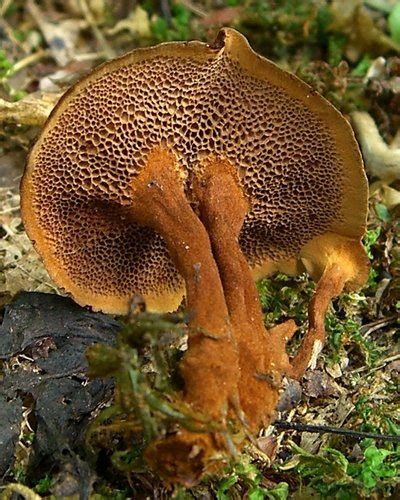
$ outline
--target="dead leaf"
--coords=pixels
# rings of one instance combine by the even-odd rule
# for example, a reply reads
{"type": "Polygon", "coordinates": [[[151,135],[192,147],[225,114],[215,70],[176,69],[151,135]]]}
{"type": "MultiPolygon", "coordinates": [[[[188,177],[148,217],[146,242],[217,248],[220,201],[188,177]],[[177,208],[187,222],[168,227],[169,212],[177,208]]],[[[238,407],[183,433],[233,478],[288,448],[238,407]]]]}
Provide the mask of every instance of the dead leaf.
{"type": "Polygon", "coordinates": [[[392,371],[396,372],[400,372],[400,360],[396,360],[387,365],[386,369],[388,372],[392,372],[392,371]]]}
{"type": "MultiPolygon", "coordinates": [[[[93,476],[89,465],[78,458],[75,451],[81,447],[90,418],[102,403],[110,397],[113,383],[110,379],[94,379],[89,381],[86,377],[87,363],[85,352],[88,346],[100,342],[111,345],[115,342],[115,336],[121,327],[117,321],[101,313],[94,313],[75,304],[71,299],[51,294],[29,293],[24,292],[12,303],[6,306],[0,330],[0,358],[11,367],[4,374],[1,385],[3,399],[7,398],[7,405],[0,401],[3,417],[10,420],[11,430],[5,427],[2,435],[7,441],[9,449],[5,449],[0,438],[0,475],[2,459],[9,460],[15,449],[12,445],[18,440],[20,423],[22,419],[21,402],[30,399],[34,402],[31,409],[33,417],[35,436],[29,457],[28,473],[41,477],[43,471],[52,473],[69,464],[70,470],[69,478],[75,477],[74,490],[78,490],[78,497],[82,497],[82,489],[90,489],[93,476]],[[24,359],[24,364],[18,364],[13,361],[18,356],[24,359]]],[[[59,479],[65,489],[72,482],[59,479]]]]}
{"type": "Polygon", "coordinates": [[[290,379],[288,382],[286,387],[278,403],[277,407],[277,411],[283,412],[293,408],[298,405],[301,400],[302,394],[302,390],[300,382],[296,380],[290,379]]]}
{"type": "Polygon", "coordinates": [[[88,23],[84,20],[80,19],[69,19],[61,21],[57,23],[48,21],[46,17],[35,3],[31,0],[29,0],[27,5],[30,12],[36,21],[48,45],[52,55],[60,67],[64,66],[69,62],[74,59],[77,51],[76,46],[80,32],[88,27],[88,23]]]}
{"type": "Polygon", "coordinates": [[[107,35],[114,35],[122,31],[127,30],[134,36],[143,37],[149,37],[151,34],[150,22],[148,12],[138,5],[131,13],[128,17],[116,23],[114,27],[107,30],[107,35]]]}
{"type": "Polygon", "coordinates": [[[49,276],[32,244],[23,229],[19,212],[19,195],[9,190],[4,189],[0,191],[0,209],[1,227],[4,233],[0,241],[0,295],[9,296],[13,296],[18,292],[22,290],[39,291],[57,291],[56,287],[49,276]]]}
{"type": "Polygon", "coordinates": [[[334,395],[338,395],[338,386],[331,378],[328,374],[320,370],[316,370],[307,372],[305,376],[306,383],[304,385],[304,390],[306,394],[310,397],[317,398],[325,398],[334,395]]]}
{"type": "Polygon", "coordinates": [[[277,438],[271,435],[269,436],[265,436],[259,437],[256,441],[257,446],[263,454],[267,456],[270,460],[271,463],[275,460],[278,443],[277,438]]]}
{"type": "Polygon", "coordinates": [[[331,365],[327,365],[325,368],[328,374],[333,378],[337,378],[341,377],[343,373],[339,363],[335,363],[331,365]]]}

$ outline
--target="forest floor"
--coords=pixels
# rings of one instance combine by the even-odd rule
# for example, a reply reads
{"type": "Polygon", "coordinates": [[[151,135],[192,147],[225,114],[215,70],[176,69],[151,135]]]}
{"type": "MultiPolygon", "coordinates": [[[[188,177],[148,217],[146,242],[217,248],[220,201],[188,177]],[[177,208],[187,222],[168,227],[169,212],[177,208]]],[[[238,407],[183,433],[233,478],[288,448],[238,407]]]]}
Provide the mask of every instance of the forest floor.
{"type": "MultiPolygon", "coordinates": [[[[126,0],[1,0],[0,7],[0,316],[4,319],[0,331],[0,483],[6,486],[0,498],[10,498],[12,490],[27,498],[251,498],[336,498],[341,500],[359,498],[400,498],[400,448],[389,436],[400,436],[399,369],[400,279],[400,2],[385,0],[269,0],[148,0],[131,2],[126,0]],[[121,324],[116,319],[82,309],[61,295],[44,268],[23,229],[20,216],[18,185],[29,149],[56,101],[72,84],[96,65],[134,48],[166,41],[199,39],[212,42],[220,26],[231,26],[242,32],[256,51],[303,79],[333,103],[354,124],[354,112],[367,113],[368,131],[357,133],[370,182],[369,214],[364,244],[372,265],[367,284],[359,291],[341,295],[331,306],[326,321],[328,340],[314,370],[308,372],[301,382],[289,382],[279,408],[278,422],[266,430],[219,474],[205,478],[198,487],[171,489],[147,469],[141,455],[141,433],[160,428],[174,408],[163,394],[171,389],[169,382],[185,340],[180,326],[182,317],[168,318],[144,314],[141,318],[158,339],[143,333],[132,318],[124,319],[124,334],[114,341],[121,324]],[[110,379],[87,379],[86,347],[97,341],[108,343],[107,362],[129,351],[133,357],[113,373],[116,389],[110,379]],[[137,375],[136,396],[154,395],[147,417],[141,407],[124,419],[117,413],[114,394],[128,396],[124,370],[137,375]],[[66,412],[57,412],[51,402],[62,399],[66,412]],[[301,425],[320,425],[325,431],[302,430],[301,425]],[[354,431],[348,435],[336,434],[325,427],[354,431]],[[364,438],[362,432],[383,435],[387,438],[364,438]],[[282,422],[290,423],[291,429],[282,429],[282,422]]],[[[281,274],[258,284],[267,328],[285,319],[294,319],[303,334],[314,283],[305,275],[293,278],[281,274]]],[[[102,374],[101,359],[93,360],[91,370],[102,374]]]]}

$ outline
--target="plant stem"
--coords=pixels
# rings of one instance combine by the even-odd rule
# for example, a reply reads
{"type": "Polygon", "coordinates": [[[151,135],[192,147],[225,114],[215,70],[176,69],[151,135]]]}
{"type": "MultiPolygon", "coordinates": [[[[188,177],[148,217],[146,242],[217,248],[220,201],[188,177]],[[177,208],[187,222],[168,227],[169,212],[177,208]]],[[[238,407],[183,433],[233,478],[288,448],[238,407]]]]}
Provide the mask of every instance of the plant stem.
{"type": "Polygon", "coordinates": [[[372,439],[400,443],[400,435],[385,435],[372,433],[339,428],[321,425],[312,425],[297,423],[288,422],[279,420],[273,424],[276,428],[286,430],[293,430],[301,432],[305,432],[318,433],[322,434],[327,433],[343,435],[359,439],[371,438],[372,439]]]}

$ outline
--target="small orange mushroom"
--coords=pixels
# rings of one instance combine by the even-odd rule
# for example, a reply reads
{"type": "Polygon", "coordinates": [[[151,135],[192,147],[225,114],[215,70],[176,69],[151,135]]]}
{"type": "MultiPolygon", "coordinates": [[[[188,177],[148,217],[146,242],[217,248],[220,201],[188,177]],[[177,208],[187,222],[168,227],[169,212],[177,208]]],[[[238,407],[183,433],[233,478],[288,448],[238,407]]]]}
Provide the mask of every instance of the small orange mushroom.
{"type": "MultiPolygon", "coordinates": [[[[189,347],[181,366],[185,382],[185,398],[190,404],[223,425],[229,416],[252,433],[272,420],[284,375],[300,378],[324,344],[324,316],[329,303],[345,286],[352,290],[367,279],[368,262],[361,243],[367,212],[367,184],[357,143],[348,122],[328,102],[300,80],[253,52],[244,37],[233,29],[222,29],[213,45],[198,42],[162,44],[148,49],[139,49],[102,66],[76,84],[57,104],[31,152],[21,186],[23,219],[27,231],[55,281],[73,296],[78,303],[113,313],[126,313],[133,295],[142,294],[151,310],[166,311],[177,308],[185,294],[190,317],[189,347]],[[293,274],[306,270],[319,282],[309,308],[309,329],[295,358],[286,355],[286,344],[297,328],[292,320],[266,331],[254,281],[280,270],[293,274]]],[[[221,434],[201,435],[181,431],[153,445],[147,456],[170,480],[193,484],[227,446],[221,434]]]]}

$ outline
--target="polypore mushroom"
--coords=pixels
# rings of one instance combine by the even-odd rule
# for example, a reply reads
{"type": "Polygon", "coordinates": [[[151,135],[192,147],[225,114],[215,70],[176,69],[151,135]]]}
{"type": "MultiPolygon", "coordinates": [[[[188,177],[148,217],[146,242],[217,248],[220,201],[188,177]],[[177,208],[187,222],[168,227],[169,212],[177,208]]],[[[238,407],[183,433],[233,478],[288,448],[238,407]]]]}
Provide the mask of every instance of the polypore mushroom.
{"type": "MultiPolygon", "coordinates": [[[[198,42],[163,44],[153,48],[139,49],[101,66],[66,93],[49,118],[30,155],[22,185],[22,208],[25,227],[55,281],[72,295],[78,303],[113,313],[126,313],[133,295],[142,294],[151,310],[175,310],[186,291],[188,309],[191,314],[189,348],[182,365],[188,403],[222,423],[230,413],[253,432],[271,421],[284,375],[300,377],[324,342],[324,315],[331,298],[340,293],[345,285],[350,289],[362,284],[367,276],[367,260],[360,241],[364,231],[367,206],[367,185],[357,144],[349,124],[335,108],[304,83],[253,52],[244,37],[232,29],[222,29],[213,46],[198,42]],[[288,358],[284,347],[296,328],[292,320],[265,332],[254,280],[280,270],[294,274],[306,269],[315,280],[320,280],[309,310],[310,324],[302,346],[293,361],[288,358]]],[[[201,474],[214,449],[222,447],[221,436],[191,435],[182,431],[157,445],[151,460],[165,463],[164,473],[189,484],[201,474]]]]}

